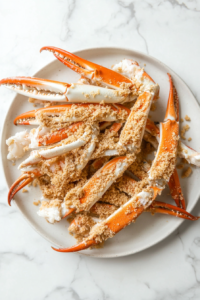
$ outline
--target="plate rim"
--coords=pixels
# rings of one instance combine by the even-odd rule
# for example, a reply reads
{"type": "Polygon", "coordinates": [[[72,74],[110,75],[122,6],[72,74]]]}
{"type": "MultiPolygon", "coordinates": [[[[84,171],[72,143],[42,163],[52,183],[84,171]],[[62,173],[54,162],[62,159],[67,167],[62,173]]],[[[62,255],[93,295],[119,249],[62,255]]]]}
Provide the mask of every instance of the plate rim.
{"type": "MultiPolygon", "coordinates": [[[[104,51],[106,50],[129,51],[138,55],[143,55],[141,56],[147,57],[155,61],[162,66],[167,69],[168,69],[171,75],[176,77],[176,80],[180,81],[185,86],[192,97],[197,108],[200,113],[200,106],[192,91],[181,77],[169,67],[164,63],[158,59],[152,56],[141,51],[129,48],[108,46],[104,46],[102,47],[79,48],[72,51],[73,54],[77,54],[77,52],[92,51],[97,51],[101,50],[104,51]]],[[[123,257],[141,252],[150,248],[156,245],[171,235],[185,220],[183,219],[178,219],[179,222],[170,230],[166,232],[163,236],[155,241],[151,242],[147,245],[139,248],[132,251],[128,251],[117,254],[100,254],[79,252],[78,254],[94,258],[114,258],[123,257]]],[[[54,243],[51,239],[34,226],[27,216],[21,210],[16,201],[13,201],[12,205],[18,210],[29,225],[42,237],[50,243],[58,247],[58,245],[54,243]]],[[[12,99],[8,106],[2,122],[0,141],[1,147],[1,154],[3,149],[4,145],[3,137],[5,129],[5,123],[8,115],[11,109],[13,103],[18,94],[16,94],[12,99]]],[[[38,73],[42,72],[44,69],[49,67],[54,64],[57,59],[52,59],[52,60],[39,69],[34,73],[32,77],[36,77],[38,73]]],[[[3,172],[7,187],[9,189],[8,179],[5,173],[4,162],[5,157],[1,156],[1,161],[3,172]]],[[[197,203],[200,196],[200,190],[199,194],[196,200],[191,207],[189,211],[191,213],[197,203]]]]}

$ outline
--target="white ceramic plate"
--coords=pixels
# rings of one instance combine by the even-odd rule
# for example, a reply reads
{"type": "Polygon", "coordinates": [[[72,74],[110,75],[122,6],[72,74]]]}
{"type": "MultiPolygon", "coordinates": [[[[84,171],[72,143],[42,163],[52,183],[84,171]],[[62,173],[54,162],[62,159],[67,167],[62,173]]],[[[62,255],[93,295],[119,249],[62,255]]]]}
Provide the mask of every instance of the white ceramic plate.
{"type": "MultiPolygon", "coordinates": [[[[190,130],[186,136],[193,138],[189,145],[198,151],[200,146],[199,131],[194,129],[200,128],[200,110],[197,102],[189,89],[183,81],[169,68],[158,60],[154,58],[136,51],[118,48],[94,48],[73,52],[86,59],[110,68],[114,64],[125,58],[130,58],[138,61],[141,66],[146,65],[145,69],[150,75],[160,86],[160,99],[158,100],[157,109],[154,113],[150,113],[155,121],[163,121],[169,90],[169,84],[167,75],[168,71],[172,76],[180,98],[180,114],[183,118],[186,114],[191,117],[190,130]]],[[[148,213],[144,213],[138,219],[136,223],[129,226],[123,230],[112,239],[106,241],[104,248],[96,250],[86,250],[80,253],[90,256],[106,258],[124,256],[138,252],[154,245],[165,238],[175,230],[184,220],[164,215],[158,215],[152,216],[148,213]]],[[[12,205],[16,205],[19,210],[33,228],[53,245],[59,247],[69,247],[76,243],[75,239],[69,235],[67,230],[68,224],[65,219],[58,223],[53,225],[46,222],[43,218],[39,217],[36,213],[39,208],[33,205],[33,201],[40,199],[41,195],[39,188],[30,187],[28,193],[19,192],[12,203],[12,205]]],[[[5,118],[1,140],[1,147],[4,172],[8,186],[14,182],[20,174],[17,167],[24,158],[16,162],[16,166],[12,166],[12,163],[6,159],[7,153],[7,147],[4,140],[18,132],[25,129],[25,126],[14,126],[13,121],[16,116],[24,112],[34,109],[32,105],[27,102],[27,98],[20,95],[16,95],[12,102],[5,118]]],[[[34,76],[37,77],[69,82],[76,82],[80,77],[57,60],[55,60],[37,72],[34,76]]],[[[187,209],[190,213],[199,198],[199,187],[200,169],[193,168],[193,174],[187,179],[181,179],[181,183],[187,204],[187,209]]],[[[167,188],[158,200],[166,201],[170,201],[169,191],[167,188]]],[[[45,55],[53,55],[47,53],[45,55]]]]}

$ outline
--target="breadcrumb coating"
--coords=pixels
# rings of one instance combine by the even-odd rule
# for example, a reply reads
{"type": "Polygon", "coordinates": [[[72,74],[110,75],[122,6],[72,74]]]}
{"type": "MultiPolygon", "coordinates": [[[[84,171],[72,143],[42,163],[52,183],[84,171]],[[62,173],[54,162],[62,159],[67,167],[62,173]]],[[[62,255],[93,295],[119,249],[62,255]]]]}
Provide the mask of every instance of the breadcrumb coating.
{"type": "Polygon", "coordinates": [[[151,103],[152,99],[152,95],[151,94],[146,92],[139,97],[136,102],[132,109],[127,121],[122,131],[120,138],[120,143],[125,146],[129,145],[133,148],[140,149],[142,139],[149,111],[149,107],[151,103]]]}
{"type": "Polygon", "coordinates": [[[36,118],[42,125],[46,127],[57,128],[62,128],[70,125],[75,121],[84,121],[85,124],[92,124],[98,121],[102,121],[108,118],[111,118],[122,121],[126,121],[128,114],[128,112],[124,110],[113,109],[113,105],[98,105],[88,104],[87,108],[80,105],[70,105],[70,108],[66,108],[66,110],[61,112],[54,115],[45,112],[40,109],[36,114],[36,118]],[[68,121],[72,119],[74,121],[68,121]]]}
{"type": "Polygon", "coordinates": [[[191,127],[187,124],[184,126],[183,127],[181,130],[181,137],[184,141],[186,139],[185,134],[190,128],[191,127]]]}

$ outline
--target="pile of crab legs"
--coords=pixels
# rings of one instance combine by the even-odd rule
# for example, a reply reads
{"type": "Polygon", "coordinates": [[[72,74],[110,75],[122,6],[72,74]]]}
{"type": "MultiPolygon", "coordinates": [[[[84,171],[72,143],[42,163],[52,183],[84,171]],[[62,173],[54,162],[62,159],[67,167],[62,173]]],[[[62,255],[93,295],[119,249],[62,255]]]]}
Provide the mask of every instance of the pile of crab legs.
{"type": "MultiPolygon", "coordinates": [[[[65,198],[65,203],[71,203],[63,211],[63,218],[73,214],[77,214],[69,228],[70,233],[76,232],[77,227],[81,222],[81,212],[92,213],[98,217],[98,206],[105,206],[108,212],[106,217],[94,224],[88,235],[78,245],[65,249],[52,249],[62,252],[71,252],[83,250],[96,245],[113,236],[132,222],[144,211],[149,211],[153,213],[163,213],[190,220],[199,219],[186,211],[186,207],[175,165],[177,154],[196,166],[200,166],[200,154],[178,140],[179,124],[179,100],[171,78],[169,74],[170,89],[165,119],[157,126],[148,117],[152,102],[158,99],[159,93],[159,87],[147,73],[135,61],[127,60],[133,69],[134,77],[129,76],[125,71],[118,72],[90,62],[59,48],[51,47],[44,47],[40,50],[47,50],[53,52],[54,56],[68,67],[81,75],[79,82],[71,84],[49,80],[29,77],[15,77],[0,80],[0,84],[21,94],[41,101],[60,102],[65,104],[45,107],[22,114],[14,120],[14,125],[39,125],[34,135],[32,146],[29,145],[29,149],[35,148],[30,155],[19,167],[23,173],[10,188],[8,196],[9,205],[17,192],[38,177],[45,175],[42,171],[41,164],[53,158],[62,156],[77,149],[82,149],[81,156],[77,159],[76,170],[79,176],[90,160],[93,160],[92,167],[97,172],[79,189],[79,195],[69,191],[65,198]],[[124,172],[137,160],[137,155],[141,149],[141,144],[143,139],[152,144],[157,150],[155,158],[151,166],[144,162],[145,177],[139,177],[139,183],[124,172]],[[119,206],[103,202],[103,197],[112,185],[120,178],[120,189],[129,196],[123,205],[119,206]],[[119,136],[117,142],[109,148],[109,145],[98,153],[98,138],[99,132],[108,127],[109,134],[119,136]],[[167,183],[177,206],[154,200],[162,192],[167,183]],[[47,118],[54,126],[54,130],[43,130],[44,123],[40,116],[47,118]],[[121,103],[131,102],[135,101],[131,110],[121,103]],[[80,133],[76,141],[76,132],[80,133]],[[92,122],[85,122],[92,117],[92,122]],[[73,136],[73,140],[67,140],[73,136]]],[[[64,164],[64,160],[59,160],[59,169],[64,164]]],[[[26,139],[30,140],[30,136],[26,136],[26,139]]]]}

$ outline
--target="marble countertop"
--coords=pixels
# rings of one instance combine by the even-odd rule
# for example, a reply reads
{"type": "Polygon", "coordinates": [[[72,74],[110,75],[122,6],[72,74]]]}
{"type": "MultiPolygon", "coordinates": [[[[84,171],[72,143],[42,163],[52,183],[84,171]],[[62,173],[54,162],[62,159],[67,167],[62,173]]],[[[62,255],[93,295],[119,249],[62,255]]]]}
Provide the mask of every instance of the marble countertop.
{"type": "MultiPolygon", "coordinates": [[[[141,51],[157,58],[173,69],[188,84],[200,104],[199,76],[200,64],[200,0],[157,0],[153,1],[105,0],[30,0],[6,1],[0,0],[0,38],[1,42],[0,53],[0,78],[17,75],[31,75],[48,62],[53,57],[39,54],[39,49],[45,45],[52,45],[72,51],[81,48],[104,46],[114,46],[125,47],[141,51]]],[[[63,299],[72,300],[114,300],[128,299],[151,300],[179,300],[200,299],[200,222],[184,222],[179,229],[161,243],[142,252],[128,257],[113,259],[98,259],[90,258],[77,254],[60,254],[51,250],[49,243],[37,234],[14,208],[7,205],[7,189],[1,169],[0,179],[0,298],[6,300],[44,300],[59,300],[63,299]]],[[[13,97],[13,93],[5,89],[0,89],[0,120],[3,118],[13,97]]],[[[200,202],[193,211],[193,215],[200,215],[200,202]]]]}

